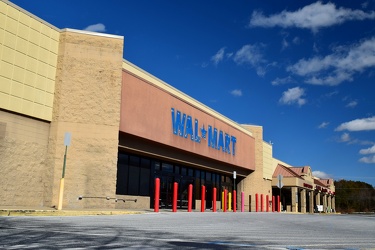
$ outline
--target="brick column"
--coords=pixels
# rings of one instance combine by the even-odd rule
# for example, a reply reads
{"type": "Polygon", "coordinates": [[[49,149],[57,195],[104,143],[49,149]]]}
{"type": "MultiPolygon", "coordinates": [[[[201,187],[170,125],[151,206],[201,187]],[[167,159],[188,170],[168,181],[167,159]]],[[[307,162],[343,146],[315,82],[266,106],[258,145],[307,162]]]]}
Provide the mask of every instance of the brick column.
{"type": "Polygon", "coordinates": [[[326,212],[327,206],[327,194],[323,194],[323,212],[326,212]]]}
{"type": "Polygon", "coordinates": [[[330,213],[332,208],[332,204],[331,201],[332,197],[330,194],[328,197],[328,212],[330,213]]]}
{"type": "Polygon", "coordinates": [[[310,195],[309,198],[309,202],[310,200],[309,205],[309,211],[310,213],[314,213],[314,191],[308,191],[310,195]]]}
{"type": "Polygon", "coordinates": [[[57,204],[64,151],[64,132],[71,132],[72,137],[67,156],[67,166],[65,178],[65,185],[63,209],[102,208],[113,209],[116,204],[105,199],[91,199],[77,200],[78,195],[97,197],[104,197],[108,196],[115,197],[116,193],[116,184],[119,131],[122,77],[123,47],[123,37],[73,30],[62,30],[60,36],[60,42],[58,52],[55,91],[52,118],[49,137],[48,159],[47,163],[50,167],[50,174],[53,179],[51,202],[53,206],[57,204]]]}
{"type": "Polygon", "coordinates": [[[302,189],[301,194],[301,213],[306,213],[306,189],[302,189]]]}
{"type": "Polygon", "coordinates": [[[291,199],[292,205],[291,203],[292,208],[292,212],[298,212],[298,204],[296,198],[297,193],[298,191],[297,187],[292,187],[291,190],[291,199]]]}
{"type": "Polygon", "coordinates": [[[320,202],[320,192],[318,192],[315,197],[316,197],[316,205],[321,205],[320,202]]]}
{"type": "Polygon", "coordinates": [[[332,202],[332,208],[334,212],[336,212],[335,203],[335,196],[333,196],[332,199],[331,204],[332,202]]]}

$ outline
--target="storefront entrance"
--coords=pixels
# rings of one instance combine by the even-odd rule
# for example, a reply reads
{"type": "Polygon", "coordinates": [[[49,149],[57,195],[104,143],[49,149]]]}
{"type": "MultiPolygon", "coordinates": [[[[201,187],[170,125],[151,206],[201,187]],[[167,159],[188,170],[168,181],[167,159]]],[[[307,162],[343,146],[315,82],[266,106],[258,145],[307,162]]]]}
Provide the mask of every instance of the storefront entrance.
{"type": "Polygon", "coordinates": [[[156,178],[160,178],[160,197],[159,208],[166,209],[172,209],[173,193],[174,183],[176,182],[178,185],[177,208],[182,209],[188,209],[188,188],[189,184],[193,184],[195,178],[187,176],[183,176],[172,174],[159,173],[155,175],[156,178]]]}
{"type": "Polygon", "coordinates": [[[154,208],[154,187],[156,178],[160,178],[160,193],[159,208],[164,209],[171,209],[173,198],[173,187],[175,182],[178,183],[177,209],[188,209],[188,188],[191,183],[193,185],[192,202],[192,209],[196,209],[196,201],[201,199],[201,188],[204,184],[206,188],[205,200],[207,209],[213,208],[213,187],[217,189],[216,201],[221,201],[221,194],[226,188],[229,193],[233,188],[233,180],[231,176],[177,164],[172,163],[119,151],[118,164],[116,194],[122,195],[143,196],[150,196],[150,208],[154,208]]]}

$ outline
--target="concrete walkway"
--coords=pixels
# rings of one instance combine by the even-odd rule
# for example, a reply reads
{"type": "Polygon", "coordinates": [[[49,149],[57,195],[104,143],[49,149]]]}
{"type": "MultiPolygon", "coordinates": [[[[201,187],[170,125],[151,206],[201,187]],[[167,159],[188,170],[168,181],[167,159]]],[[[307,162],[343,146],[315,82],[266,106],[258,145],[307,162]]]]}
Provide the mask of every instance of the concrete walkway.
{"type": "Polygon", "coordinates": [[[81,209],[73,210],[75,209],[63,210],[59,210],[52,208],[44,207],[36,208],[14,207],[0,207],[0,216],[75,216],[98,215],[111,215],[134,214],[139,214],[148,212],[152,211],[140,210],[128,210],[112,209],[114,210],[106,209],[81,209]]]}

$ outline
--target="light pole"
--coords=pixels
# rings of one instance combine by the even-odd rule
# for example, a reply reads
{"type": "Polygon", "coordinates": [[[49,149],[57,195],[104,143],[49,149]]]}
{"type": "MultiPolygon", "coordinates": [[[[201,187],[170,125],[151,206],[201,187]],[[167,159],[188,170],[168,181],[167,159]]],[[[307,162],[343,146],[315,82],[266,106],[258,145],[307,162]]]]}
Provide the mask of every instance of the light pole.
{"type": "Polygon", "coordinates": [[[233,191],[237,190],[236,189],[236,171],[233,171],[233,176],[234,182],[233,191]]]}

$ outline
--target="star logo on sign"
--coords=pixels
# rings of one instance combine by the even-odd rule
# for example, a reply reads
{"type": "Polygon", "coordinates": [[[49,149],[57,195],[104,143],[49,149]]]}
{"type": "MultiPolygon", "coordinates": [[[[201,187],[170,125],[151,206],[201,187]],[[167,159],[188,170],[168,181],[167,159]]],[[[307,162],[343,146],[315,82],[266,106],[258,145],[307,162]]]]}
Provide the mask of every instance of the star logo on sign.
{"type": "Polygon", "coordinates": [[[204,124],[201,129],[201,137],[205,139],[206,139],[207,130],[205,129],[204,124]]]}

